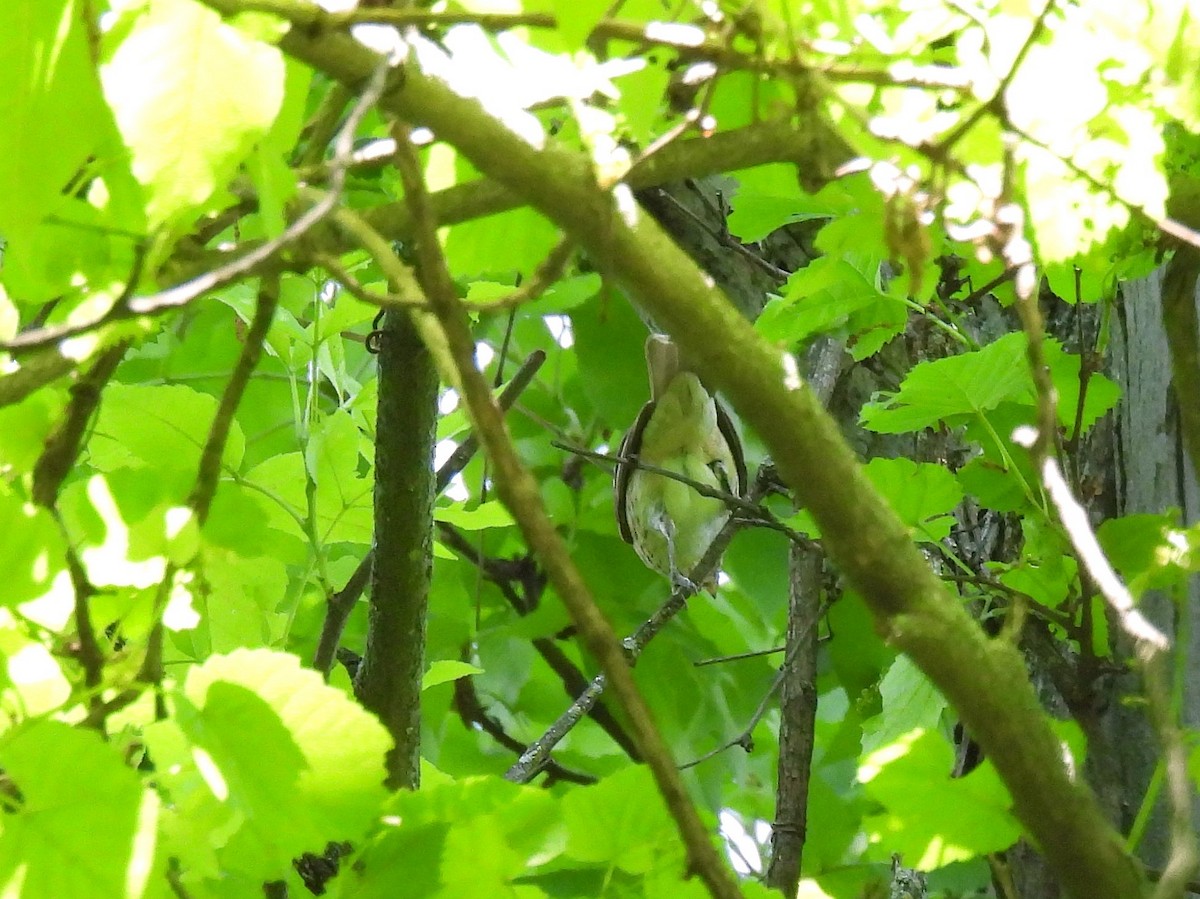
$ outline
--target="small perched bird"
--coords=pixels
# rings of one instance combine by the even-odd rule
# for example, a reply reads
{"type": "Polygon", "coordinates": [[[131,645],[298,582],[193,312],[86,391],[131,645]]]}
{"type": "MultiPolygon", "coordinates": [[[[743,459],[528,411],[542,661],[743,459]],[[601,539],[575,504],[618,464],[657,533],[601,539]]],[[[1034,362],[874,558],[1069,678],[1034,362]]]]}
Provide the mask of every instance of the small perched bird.
{"type": "Polygon", "coordinates": [[[748,484],[741,440],[727,412],[692,371],[682,368],[678,347],[665,335],[651,334],[645,348],[652,398],[644,405],[621,443],[620,454],[625,461],[618,465],[615,475],[615,504],[620,536],[632,545],[647,566],[668,576],[673,584],[696,588],[686,576],[693,570],[730,517],[730,508],[722,500],[701,495],[694,487],[664,475],[643,469],[638,463],[673,472],[701,484],[741,498],[748,484]]]}

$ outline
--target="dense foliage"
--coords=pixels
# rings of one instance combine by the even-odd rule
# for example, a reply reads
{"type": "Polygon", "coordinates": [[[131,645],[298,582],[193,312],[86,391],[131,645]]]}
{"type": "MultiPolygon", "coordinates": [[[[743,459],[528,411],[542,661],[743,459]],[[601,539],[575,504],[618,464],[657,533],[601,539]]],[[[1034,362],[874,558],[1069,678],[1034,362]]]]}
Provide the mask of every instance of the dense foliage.
{"type": "MultiPolygon", "coordinates": [[[[1121,398],[1104,368],[1118,283],[1197,248],[1193,134],[1200,125],[1200,21],[1187,3],[876,3],[444,2],[325,11],[302,0],[40,0],[0,4],[0,342],[0,805],[0,893],[26,897],[307,895],[492,897],[761,895],[777,798],[780,669],[795,658],[788,635],[796,552],[828,549],[810,632],[818,642],[801,896],[881,895],[897,854],[941,896],[991,889],[1002,852],[1030,833],[1077,897],[1098,877],[1119,897],[1149,890],[1131,857],[1157,793],[1128,796],[1138,828],[1117,836],[1061,759],[1083,764],[1086,727],[1038,712],[1017,651],[1025,618],[1101,669],[1157,664],[1157,635],[1111,605],[1125,594],[1080,566],[1081,525],[1047,479],[1046,460],[1060,458],[1074,493],[1095,498],[1081,448],[1121,398]],[[575,451],[611,454],[645,399],[644,319],[671,333],[739,414],[753,477],[771,459],[780,475],[761,480],[773,526],[737,530],[715,595],[699,594],[636,650],[645,715],[620,685],[558,740],[540,771],[511,769],[601,671],[617,678],[595,608],[622,639],[653,617],[672,591],[616,534],[609,463],[575,451]],[[632,191],[720,175],[705,184],[719,244],[771,275],[752,332],[638,208],[632,191]],[[869,372],[874,394],[842,424],[857,446],[888,446],[859,469],[781,355],[844,347],[840,370],[869,372]],[[403,509],[409,535],[386,545],[388,565],[409,565],[423,627],[385,646],[368,555],[391,510],[403,509]],[[444,470],[431,520],[421,520],[421,478],[376,484],[397,431],[380,399],[437,429],[399,428],[416,471],[444,470]],[[419,729],[372,686],[369,666],[403,675],[419,674],[419,729]],[[398,381],[437,368],[437,395],[385,384],[374,352],[391,339],[398,381]],[[990,758],[965,777],[951,779],[959,715],[990,758]],[[471,362],[494,388],[532,372],[498,429],[471,362]],[[813,239],[813,261],[781,270],[769,247],[779,233],[813,239]],[[987,517],[1009,529],[1004,551],[974,558],[971,526],[987,517]],[[739,883],[711,867],[686,827],[695,810],[739,883]],[[1038,309],[1078,308],[1079,338],[1044,334],[1038,309]],[[644,733],[651,726],[670,749],[688,793],[676,796],[644,733]],[[450,460],[474,429],[486,452],[450,460]]],[[[1184,595],[1196,534],[1165,510],[1103,521],[1099,540],[1133,594],[1184,595]]],[[[1149,673],[1169,792],[1190,789],[1174,707],[1149,673]]],[[[1169,874],[1185,880],[1194,864],[1180,835],[1169,874]]]]}

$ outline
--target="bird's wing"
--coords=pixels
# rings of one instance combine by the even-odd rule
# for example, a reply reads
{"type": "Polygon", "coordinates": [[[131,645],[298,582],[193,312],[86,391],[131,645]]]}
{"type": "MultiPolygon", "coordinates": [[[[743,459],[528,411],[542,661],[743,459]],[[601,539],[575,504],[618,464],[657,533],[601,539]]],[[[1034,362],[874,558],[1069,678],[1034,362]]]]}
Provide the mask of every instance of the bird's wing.
{"type": "MultiPolygon", "coordinates": [[[[633,538],[628,520],[626,502],[629,481],[636,469],[635,465],[627,463],[618,463],[614,483],[614,503],[620,536],[626,542],[632,544],[633,538]]],[[[640,451],[644,432],[657,404],[654,400],[649,400],[641,409],[633,423],[624,435],[618,451],[619,457],[626,459],[637,455],[640,451]]]]}

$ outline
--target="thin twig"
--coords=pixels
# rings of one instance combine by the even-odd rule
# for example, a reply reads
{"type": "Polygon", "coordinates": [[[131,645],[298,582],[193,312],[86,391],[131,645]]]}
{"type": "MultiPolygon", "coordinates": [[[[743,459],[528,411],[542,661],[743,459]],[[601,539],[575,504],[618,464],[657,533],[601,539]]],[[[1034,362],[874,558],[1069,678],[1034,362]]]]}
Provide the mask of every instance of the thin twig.
{"type": "Polygon", "coordinates": [[[989,294],[996,288],[1007,281],[1011,280],[1015,275],[1017,271],[1015,268],[1006,268],[1001,273],[979,288],[975,289],[967,296],[958,302],[965,306],[969,306],[983,297],[989,294]]]}
{"type": "Polygon", "coordinates": [[[1015,57],[1010,67],[989,99],[980,105],[951,132],[939,142],[938,148],[941,153],[948,152],[961,137],[969,131],[989,109],[993,109],[1003,101],[1004,96],[1032,47],[1044,29],[1046,19],[1055,4],[1056,0],[1047,0],[1032,25],[1030,31],[1015,57]]]}
{"type": "Polygon", "coordinates": [[[777,282],[785,282],[793,274],[764,259],[731,235],[727,230],[719,231],[713,227],[669,192],[660,188],[652,188],[656,195],[690,219],[716,242],[742,256],[777,282]]]}
{"type": "MultiPolygon", "coordinates": [[[[514,752],[522,752],[526,746],[508,734],[500,723],[487,713],[475,690],[471,677],[461,677],[454,682],[454,705],[468,730],[477,727],[488,734],[502,746],[514,752]]],[[[551,759],[547,763],[545,770],[549,780],[557,780],[584,785],[594,784],[598,780],[595,776],[579,773],[566,768],[551,759]]]]}
{"type": "Polygon", "coordinates": [[[255,311],[245,336],[240,354],[220,401],[201,454],[196,482],[187,503],[194,510],[201,526],[206,521],[219,480],[222,456],[232,427],[234,416],[253,372],[261,358],[264,344],[278,304],[280,281],[278,274],[265,276],[258,292],[255,311]]]}
{"type": "Polygon", "coordinates": [[[55,506],[61,484],[76,463],[86,429],[101,399],[103,388],[111,378],[129,346],[129,342],[123,341],[103,351],[85,375],[69,388],[70,400],[60,422],[46,439],[45,446],[34,468],[32,494],[35,502],[49,509],[55,506]]]}
{"type": "MultiPolygon", "coordinates": [[[[687,573],[686,583],[677,584],[666,601],[622,643],[630,664],[634,664],[644,649],[675,615],[685,607],[687,599],[696,592],[695,585],[706,582],[716,570],[729,542],[743,524],[738,520],[731,517],[692,571],[687,573]]],[[[605,690],[606,680],[604,673],[596,676],[590,684],[505,774],[506,779],[519,783],[527,783],[538,774],[553,749],[587,713],[605,690]]],[[[768,480],[767,467],[759,469],[756,481],[750,492],[751,497],[759,496],[765,491],[768,480]]]]}
{"type": "Polygon", "coordinates": [[[493,301],[470,304],[472,311],[486,312],[509,309],[534,301],[543,295],[547,289],[562,277],[563,269],[575,250],[575,243],[566,237],[562,237],[556,244],[544,260],[539,264],[530,278],[507,295],[493,301]]]}
{"type": "Polygon", "coordinates": [[[677,481],[690,487],[702,496],[723,502],[728,507],[742,513],[741,523],[778,531],[788,537],[791,541],[807,547],[815,546],[816,542],[780,521],[761,503],[706,484],[681,473],[642,461],[636,456],[624,456],[593,451],[563,441],[553,440],[551,445],[590,460],[618,465],[629,465],[644,471],[677,481]]]}
{"type": "Polygon", "coordinates": [[[390,293],[377,293],[369,290],[331,254],[320,252],[313,256],[314,261],[327,271],[332,279],[337,282],[354,297],[373,306],[381,308],[388,308],[407,305],[424,306],[423,302],[410,300],[390,293]]]}
{"type": "Polygon", "coordinates": [[[335,155],[330,164],[328,189],[321,199],[298,217],[277,237],[214,269],[183,283],[151,295],[131,298],[126,302],[116,304],[100,316],[77,324],[46,327],[19,334],[6,344],[0,344],[0,350],[25,351],[84,334],[111,322],[132,317],[154,315],[183,307],[204,294],[228,284],[242,277],[302,236],[332,212],[339,202],[345,187],[346,170],[352,156],[354,135],[366,112],[378,101],[386,86],[391,65],[386,58],[379,63],[335,140],[335,155]]]}
{"type": "Polygon", "coordinates": [[[793,654],[789,653],[780,669],[776,674],[770,686],[760,701],[745,728],[736,736],[691,761],[679,764],[681,769],[692,768],[714,757],[735,746],[740,746],[748,753],[753,750],[753,731],[766,713],[775,694],[781,686],[786,676],[788,666],[793,654]]]}
{"type": "Polygon", "coordinates": [[[701,667],[738,661],[761,658],[786,651],[786,647],[778,646],[767,649],[757,650],[698,660],[692,662],[693,667],[701,667]]]}

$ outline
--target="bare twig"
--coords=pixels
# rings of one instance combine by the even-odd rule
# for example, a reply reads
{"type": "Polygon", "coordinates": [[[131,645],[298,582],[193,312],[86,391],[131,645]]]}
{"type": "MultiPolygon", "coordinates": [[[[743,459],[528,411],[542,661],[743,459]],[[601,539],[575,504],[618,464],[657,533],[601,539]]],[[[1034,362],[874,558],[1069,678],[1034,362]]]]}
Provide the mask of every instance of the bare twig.
{"type": "MultiPolygon", "coordinates": [[[[587,713],[603,692],[607,683],[604,673],[596,676],[590,684],[544,733],[505,774],[506,779],[520,783],[528,782],[538,773],[553,749],[587,713]]],[[[675,586],[667,600],[622,643],[631,665],[635,662],[645,648],[675,615],[685,607],[687,599],[696,591],[682,583],[675,586]]],[[[717,568],[729,542],[742,524],[738,519],[729,520],[692,571],[687,573],[686,582],[693,585],[705,583],[717,568]]],[[[765,468],[760,470],[750,494],[751,499],[762,495],[767,481],[765,468]]]]}
{"type": "Polygon", "coordinates": [[[807,547],[815,546],[816,542],[778,520],[760,501],[738,496],[730,492],[713,487],[681,473],[645,462],[635,456],[629,457],[592,451],[563,441],[553,440],[551,445],[590,460],[618,465],[624,464],[683,483],[704,497],[719,500],[728,507],[741,513],[740,523],[780,531],[791,541],[807,547]]]}
{"type": "Polygon", "coordinates": [[[104,350],[86,374],[68,389],[71,397],[62,419],[49,436],[34,468],[32,494],[35,502],[49,509],[55,505],[61,484],[76,462],[86,429],[100,401],[103,388],[111,378],[129,346],[128,342],[122,342],[104,350]]]}
{"type": "Polygon", "coordinates": [[[565,266],[575,249],[575,245],[569,238],[563,237],[556,244],[527,281],[505,296],[493,301],[470,305],[473,311],[491,311],[514,308],[537,299],[554,283],[561,278],[565,266]]]}
{"type": "Polygon", "coordinates": [[[261,358],[264,343],[275,313],[279,297],[279,276],[265,276],[259,290],[255,311],[245,336],[240,354],[222,396],[201,455],[196,482],[188,501],[201,524],[206,521],[218,483],[223,452],[233,423],[233,419],[254,370],[261,358]]]}
{"type": "MultiPolygon", "coordinates": [[[[681,769],[693,767],[735,746],[740,746],[748,752],[752,751],[753,747],[752,733],[766,713],[772,699],[783,683],[798,647],[794,647],[789,651],[772,682],[746,726],[738,735],[690,762],[682,764],[681,769]]],[[[808,625],[815,624],[819,614],[808,625]]]]}
{"type": "Polygon", "coordinates": [[[759,268],[776,281],[782,283],[790,277],[791,273],[774,265],[732,236],[727,230],[718,231],[692,210],[682,203],[668,191],[652,188],[656,196],[692,221],[709,235],[714,241],[747,259],[753,265],[759,268]]]}
{"type": "MultiPolygon", "coordinates": [[[[475,690],[470,677],[461,677],[454,682],[454,706],[468,729],[477,727],[495,739],[499,744],[514,752],[522,752],[525,748],[524,744],[509,735],[500,723],[486,712],[475,690]]],[[[549,780],[557,780],[584,785],[597,783],[596,777],[567,769],[550,759],[545,768],[549,780]]]]}
{"type": "Polygon", "coordinates": [[[759,658],[787,651],[785,646],[777,646],[766,649],[757,650],[698,660],[692,662],[693,667],[701,667],[759,658]]]}
{"type": "Polygon", "coordinates": [[[344,190],[346,170],[352,155],[354,134],[366,113],[379,99],[385,89],[391,65],[386,58],[379,63],[349,115],[335,142],[335,155],[329,167],[329,187],[323,198],[299,216],[277,237],[214,269],[183,283],[151,295],[131,298],[124,302],[119,302],[100,316],[77,324],[46,327],[26,332],[1,345],[0,350],[26,351],[90,332],[111,322],[132,317],[159,314],[183,307],[202,295],[241,278],[302,236],[329,215],[338,203],[344,190]]]}

